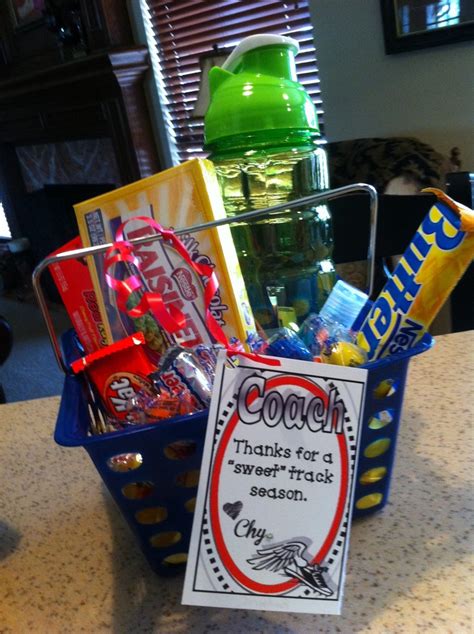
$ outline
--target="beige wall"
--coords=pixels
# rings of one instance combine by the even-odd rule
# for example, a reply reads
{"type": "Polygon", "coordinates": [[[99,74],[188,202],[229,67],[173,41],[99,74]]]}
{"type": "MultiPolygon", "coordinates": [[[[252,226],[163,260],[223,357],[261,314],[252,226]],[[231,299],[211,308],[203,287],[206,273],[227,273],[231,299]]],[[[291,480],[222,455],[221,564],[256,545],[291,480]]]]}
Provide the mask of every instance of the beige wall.
{"type": "Polygon", "coordinates": [[[385,53],[379,0],[310,0],[321,79],[322,94],[324,103],[327,139],[332,141],[371,136],[411,135],[431,144],[439,151],[448,155],[453,146],[461,148],[462,170],[474,171],[474,44],[466,42],[388,56],[385,53]]]}

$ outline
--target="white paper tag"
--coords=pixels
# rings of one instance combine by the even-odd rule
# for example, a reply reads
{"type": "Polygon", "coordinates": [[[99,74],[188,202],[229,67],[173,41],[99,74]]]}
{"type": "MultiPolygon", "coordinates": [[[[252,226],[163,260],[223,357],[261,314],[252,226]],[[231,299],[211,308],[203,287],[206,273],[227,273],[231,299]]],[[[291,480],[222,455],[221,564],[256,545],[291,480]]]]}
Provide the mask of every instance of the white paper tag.
{"type": "Polygon", "coordinates": [[[358,442],[367,371],[315,363],[265,357],[273,366],[242,357],[239,367],[231,368],[224,365],[225,353],[220,353],[209,417],[183,596],[183,604],[236,608],[334,614],[340,614],[349,536],[358,442]]]}

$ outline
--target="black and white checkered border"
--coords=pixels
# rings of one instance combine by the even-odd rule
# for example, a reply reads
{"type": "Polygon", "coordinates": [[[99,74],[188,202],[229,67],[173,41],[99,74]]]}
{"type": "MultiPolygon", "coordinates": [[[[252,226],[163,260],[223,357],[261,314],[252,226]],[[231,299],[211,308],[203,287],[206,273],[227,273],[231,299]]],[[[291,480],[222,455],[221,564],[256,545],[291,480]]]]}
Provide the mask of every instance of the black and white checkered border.
{"type": "Polygon", "coordinates": [[[202,524],[202,529],[204,548],[213,572],[217,580],[221,585],[223,590],[227,592],[232,592],[230,587],[226,581],[220,567],[221,566],[220,561],[214,549],[215,547],[212,539],[207,515],[207,511],[205,511],[202,524]]]}
{"type": "MultiPolygon", "coordinates": [[[[347,533],[349,514],[349,508],[347,508],[336,538],[334,544],[335,544],[328,558],[322,563],[328,567],[329,574],[333,565],[339,555],[347,533]]],[[[353,429],[351,425],[350,417],[346,414],[344,422],[345,423],[344,428],[347,442],[349,449],[349,471],[352,472],[354,471],[356,455],[356,448],[354,433],[353,429]]],[[[340,395],[336,385],[329,380],[325,381],[330,389],[335,389],[338,395],[340,395]]],[[[303,591],[305,596],[312,594],[308,588],[303,591]]]]}
{"type": "Polygon", "coordinates": [[[217,423],[215,431],[213,445],[215,446],[219,439],[223,429],[225,425],[228,421],[230,417],[234,412],[235,407],[238,396],[237,393],[232,396],[232,400],[228,401],[228,402],[225,408],[222,412],[222,414],[217,423]]]}
{"type": "MultiPolygon", "coordinates": [[[[218,556],[211,535],[207,512],[207,509],[204,514],[202,527],[204,548],[213,572],[216,576],[216,578],[221,584],[223,590],[231,593],[232,591],[223,574],[219,557],[218,556]]],[[[347,534],[349,509],[347,509],[343,520],[334,543],[336,543],[328,558],[324,563],[328,568],[328,572],[331,573],[331,568],[339,556],[343,541],[347,534]]],[[[238,395],[236,392],[226,405],[217,423],[214,438],[214,446],[215,446],[226,424],[234,412],[238,395]]],[[[356,455],[356,446],[354,432],[351,423],[350,418],[346,413],[344,426],[349,452],[349,468],[350,472],[354,471],[356,455]]],[[[320,377],[327,385],[329,389],[336,389],[337,395],[339,395],[337,386],[329,380],[320,377]]],[[[308,596],[313,593],[308,589],[304,589],[304,595],[308,596]]]]}

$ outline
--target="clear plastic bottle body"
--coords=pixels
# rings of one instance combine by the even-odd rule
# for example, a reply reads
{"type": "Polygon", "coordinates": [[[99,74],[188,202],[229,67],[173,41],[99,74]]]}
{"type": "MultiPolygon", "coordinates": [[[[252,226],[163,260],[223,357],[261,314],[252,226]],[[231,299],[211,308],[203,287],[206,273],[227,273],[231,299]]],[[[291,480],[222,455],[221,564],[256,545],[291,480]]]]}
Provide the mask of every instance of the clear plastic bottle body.
{"type": "MultiPolygon", "coordinates": [[[[235,225],[232,232],[254,316],[261,326],[267,330],[294,322],[300,325],[309,312],[316,312],[322,307],[336,280],[334,265],[332,261],[333,240],[331,216],[325,204],[276,214],[261,220],[235,225]]],[[[255,149],[214,154],[210,157],[214,162],[227,216],[237,216],[246,211],[269,207],[318,192],[329,187],[326,155],[324,149],[313,144],[297,147],[264,148],[254,144],[255,149]]]]}

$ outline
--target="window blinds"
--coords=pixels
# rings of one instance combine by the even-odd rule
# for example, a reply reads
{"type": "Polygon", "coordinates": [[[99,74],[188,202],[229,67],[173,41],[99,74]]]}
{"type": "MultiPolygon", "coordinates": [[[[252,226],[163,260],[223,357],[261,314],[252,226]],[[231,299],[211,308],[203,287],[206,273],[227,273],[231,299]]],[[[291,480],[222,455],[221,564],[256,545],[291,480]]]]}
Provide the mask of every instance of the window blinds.
{"type": "Polygon", "coordinates": [[[308,5],[308,0],[295,1],[269,0],[146,0],[149,12],[149,22],[157,47],[161,70],[160,88],[167,106],[168,115],[165,120],[168,127],[168,135],[175,143],[179,160],[183,161],[196,156],[204,156],[203,145],[203,120],[193,116],[193,109],[198,96],[201,74],[200,57],[217,51],[220,55],[222,49],[231,49],[244,37],[260,33],[271,33],[290,36],[300,43],[300,52],[296,59],[298,78],[312,98],[318,112],[320,125],[324,122],[315,49],[308,5]]]}

